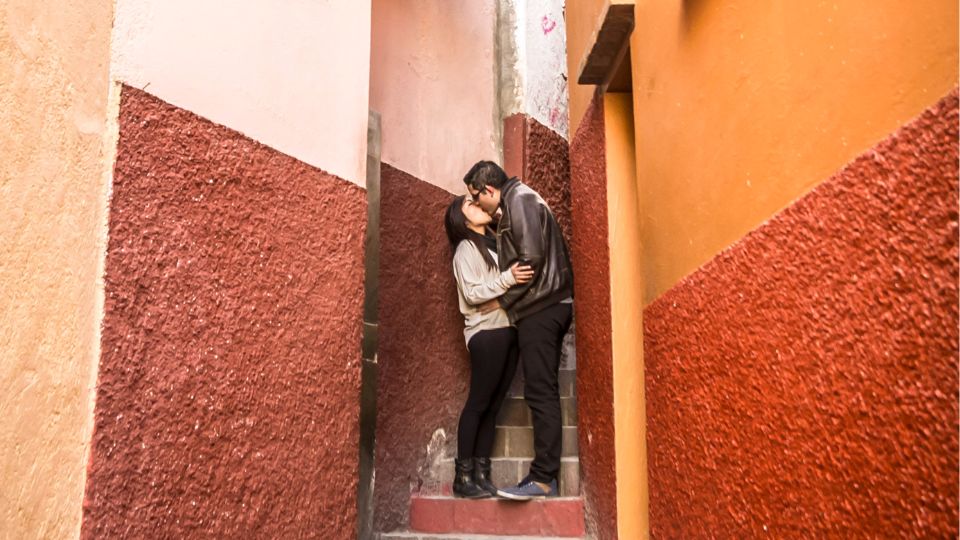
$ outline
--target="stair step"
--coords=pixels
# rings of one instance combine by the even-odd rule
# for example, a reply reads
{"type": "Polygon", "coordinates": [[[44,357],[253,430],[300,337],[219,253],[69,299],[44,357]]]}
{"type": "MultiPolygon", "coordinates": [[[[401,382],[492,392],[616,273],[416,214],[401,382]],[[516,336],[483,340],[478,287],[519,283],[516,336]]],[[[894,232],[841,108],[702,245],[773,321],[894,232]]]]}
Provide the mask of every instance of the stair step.
{"type": "MultiPolygon", "coordinates": [[[[507,397],[503,403],[497,421],[497,426],[532,426],[532,414],[525,400],[522,396],[507,397]]],[[[562,421],[562,426],[577,426],[577,402],[575,396],[569,396],[560,398],[562,421]]]]}
{"type": "MultiPolygon", "coordinates": [[[[516,485],[528,474],[531,461],[531,458],[492,458],[491,474],[493,483],[497,486],[504,487],[516,485]]],[[[575,497],[580,495],[580,478],[579,461],[577,457],[563,457],[561,461],[561,466],[559,482],[560,496],[565,497],[575,497]]],[[[448,495],[452,494],[452,484],[454,472],[454,460],[450,458],[441,462],[442,471],[439,490],[435,489],[426,493],[448,495]]]]}
{"type": "Polygon", "coordinates": [[[469,500],[450,497],[432,497],[412,496],[410,508],[410,526],[412,531],[423,533],[445,533],[529,536],[582,537],[585,531],[583,502],[581,498],[562,497],[522,502],[493,499],[469,500]]]}
{"type": "MultiPolygon", "coordinates": [[[[558,373],[559,391],[561,397],[571,397],[575,396],[576,378],[576,368],[572,369],[560,369],[558,373]]],[[[523,381],[522,370],[518,369],[517,374],[514,379],[508,392],[508,396],[513,397],[523,397],[523,381]]]]}
{"type": "MultiPolygon", "coordinates": [[[[533,427],[503,426],[497,426],[495,440],[491,457],[534,458],[533,427]]],[[[576,426],[563,426],[562,431],[562,457],[576,457],[578,453],[578,435],[576,426]]]]}
{"type": "Polygon", "coordinates": [[[447,534],[442,534],[411,532],[394,532],[390,533],[381,533],[378,540],[582,540],[583,537],[563,537],[529,536],[471,534],[463,534],[459,533],[447,534]]]}

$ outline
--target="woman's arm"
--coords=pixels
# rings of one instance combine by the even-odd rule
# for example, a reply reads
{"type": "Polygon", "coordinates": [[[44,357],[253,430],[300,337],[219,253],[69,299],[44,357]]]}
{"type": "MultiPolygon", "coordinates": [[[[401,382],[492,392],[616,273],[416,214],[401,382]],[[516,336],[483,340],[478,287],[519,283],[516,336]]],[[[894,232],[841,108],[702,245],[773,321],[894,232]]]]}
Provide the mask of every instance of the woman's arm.
{"type": "Polygon", "coordinates": [[[500,296],[517,282],[512,269],[508,269],[498,274],[492,279],[484,279],[486,263],[473,245],[469,243],[466,249],[458,248],[453,261],[453,270],[459,288],[467,302],[473,305],[477,305],[500,296]]]}

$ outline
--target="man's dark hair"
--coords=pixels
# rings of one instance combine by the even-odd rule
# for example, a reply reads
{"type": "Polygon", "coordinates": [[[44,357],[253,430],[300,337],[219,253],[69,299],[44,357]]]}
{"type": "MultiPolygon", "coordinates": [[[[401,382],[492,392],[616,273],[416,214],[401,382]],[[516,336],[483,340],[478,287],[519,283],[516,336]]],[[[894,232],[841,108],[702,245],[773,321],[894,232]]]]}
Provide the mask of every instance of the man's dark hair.
{"type": "Polygon", "coordinates": [[[502,168],[493,161],[478,161],[466,174],[463,179],[465,184],[477,190],[482,190],[488,185],[498,189],[502,189],[503,185],[510,179],[502,168]]]}

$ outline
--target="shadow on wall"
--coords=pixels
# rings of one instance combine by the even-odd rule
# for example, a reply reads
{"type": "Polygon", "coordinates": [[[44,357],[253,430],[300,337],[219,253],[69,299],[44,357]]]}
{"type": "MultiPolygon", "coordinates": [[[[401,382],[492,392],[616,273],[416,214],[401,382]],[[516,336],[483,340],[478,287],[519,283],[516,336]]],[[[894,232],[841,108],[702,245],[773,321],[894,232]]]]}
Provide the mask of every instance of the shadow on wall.
{"type": "Polygon", "coordinates": [[[711,0],[682,0],[682,14],[680,22],[682,31],[680,35],[689,36],[697,26],[705,12],[708,4],[711,0]]]}

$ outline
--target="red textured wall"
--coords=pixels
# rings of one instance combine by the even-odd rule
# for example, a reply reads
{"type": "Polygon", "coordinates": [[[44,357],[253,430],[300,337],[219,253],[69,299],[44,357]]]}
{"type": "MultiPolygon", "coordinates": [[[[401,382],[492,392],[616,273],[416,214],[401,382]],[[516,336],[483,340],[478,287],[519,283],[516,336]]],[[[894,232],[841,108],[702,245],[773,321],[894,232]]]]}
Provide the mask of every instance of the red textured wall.
{"type": "Polygon", "coordinates": [[[110,212],[105,291],[106,295],[92,453],[84,503],[82,538],[291,538],[354,538],[356,534],[356,497],[365,194],[364,190],[138,90],[123,87],[120,114],[120,133],[110,212]]]}
{"type": "Polygon", "coordinates": [[[408,521],[411,489],[417,490],[435,464],[428,461],[427,447],[436,429],[443,429],[447,438],[442,445],[447,457],[455,456],[456,426],[469,384],[469,359],[463,338],[463,320],[458,308],[456,287],[452,272],[451,254],[443,227],[444,213],[454,195],[386,164],[381,165],[381,224],[380,239],[378,389],[376,443],[375,530],[390,531],[405,527],[408,521]]]}
{"type": "Polygon", "coordinates": [[[958,198],[957,91],[844,168],[839,173],[677,285],[644,311],[651,533],[656,538],[729,537],[799,537],[834,538],[873,537],[949,538],[958,536],[958,403],[957,396],[958,288],[958,198]]]}
{"type": "Polygon", "coordinates": [[[613,377],[611,331],[610,290],[605,145],[602,99],[595,99],[588,108],[570,147],[572,219],[576,223],[571,242],[572,259],[575,275],[575,297],[579,447],[583,495],[585,500],[587,528],[600,540],[617,538],[615,447],[613,416],[613,377]]]}
{"type": "Polygon", "coordinates": [[[504,120],[504,167],[508,174],[517,176],[545,199],[556,218],[566,239],[570,242],[572,229],[570,193],[571,189],[570,176],[569,147],[565,139],[533,118],[523,114],[515,114],[504,120]]]}

